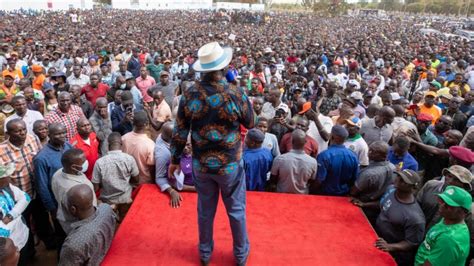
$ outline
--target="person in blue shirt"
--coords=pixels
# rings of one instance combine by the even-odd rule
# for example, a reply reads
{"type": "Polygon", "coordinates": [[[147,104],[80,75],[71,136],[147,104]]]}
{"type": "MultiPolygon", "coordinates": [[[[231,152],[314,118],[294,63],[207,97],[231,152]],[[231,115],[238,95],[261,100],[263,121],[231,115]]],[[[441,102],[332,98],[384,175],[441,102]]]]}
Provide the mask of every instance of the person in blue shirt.
{"type": "Polygon", "coordinates": [[[418,171],[418,163],[416,160],[408,151],[410,144],[410,142],[408,138],[404,136],[400,136],[394,139],[393,145],[388,154],[388,160],[400,171],[407,169],[413,170],[414,172],[418,171]]]}
{"type": "Polygon", "coordinates": [[[64,152],[72,148],[70,144],[66,142],[66,129],[63,124],[55,123],[49,125],[49,141],[33,159],[36,189],[38,197],[40,198],[42,204],[38,204],[37,208],[35,211],[39,217],[43,217],[44,215],[48,216],[47,212],[49,212],[51,217],[53,217],[54,229],[55,227],[54,233],[52,233],[53,229],[50,224],[37,224],[37,234],[43,241],[48,248],[60,247],[61,242],[65,239],[65,234],[56,218],[55,220],[58,205],[51,188],[51,179],[55,172],[62,167],[61,158],[64,152]]]}
{"type": "Polygon", "coordinates": [[[318,165],[317,176],[313,191],[318,194],[340,196],[348,194],[351,187],[354,183],[358,175],[359,169],[359,162],[355,153],[345,147],[344,143],[348,136],[348,131],[342,126],[336,125],[332,128],[329,148],[318,155],[317,160],[318,165]]]}
{"type": "Polygon", "coordinates": [[[267,173],[271,170],[273,159],[273,157],[270,150],[262,147],[262,144],[265,138],[264,133],[258,129],[254,128],[255,129],[250,129],[247,133],[245,141],[246,147],[243,153],[243,157],[246,179],[247,191],[264,191],[266,186],[267,180],[267,173]]]}

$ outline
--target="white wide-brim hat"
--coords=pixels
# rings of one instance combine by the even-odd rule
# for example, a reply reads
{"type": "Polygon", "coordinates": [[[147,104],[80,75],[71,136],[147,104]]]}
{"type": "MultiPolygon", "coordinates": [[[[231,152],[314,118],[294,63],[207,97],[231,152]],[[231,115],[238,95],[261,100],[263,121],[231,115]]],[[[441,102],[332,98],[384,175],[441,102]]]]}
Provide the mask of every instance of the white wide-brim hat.
{"type": "Polygon", "coordinates": [[[232,59],[233,52],[232,48],[228,47],[221,47],[218,42],[211,42],[201,47],[198,51],[198,59],[193,65],[193,69],[198,72],[210,72],[224,69],[227,65],[228,66],[232,59]]]}

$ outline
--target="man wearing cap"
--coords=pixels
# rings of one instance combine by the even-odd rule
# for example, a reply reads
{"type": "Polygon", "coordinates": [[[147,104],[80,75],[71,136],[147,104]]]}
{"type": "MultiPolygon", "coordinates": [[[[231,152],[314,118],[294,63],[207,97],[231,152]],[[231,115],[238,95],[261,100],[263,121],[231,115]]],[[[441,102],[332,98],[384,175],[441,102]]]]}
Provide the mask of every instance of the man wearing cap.
{"type": "Polygon", "coordinates": [[[442,218],[440,222],[433,226],[428,232],[425,239],[418,249],[415,260],[415,265],[465,265],[470,249],[470,238],[469,229],[464,221],[471,211],[472,199],[471,195],[463,189],[455,186],[447,186],[443,193],[438,195],[440,202],[439,213],[442,218]]]}
{"type": "Polygon", "coordinates": [[[460,110],[459,111],[459,107],[463,100],[461,97],[453,97],[449,102],[448,107],[443,112],[443,114],[452,118],[452,128],[461,131],[461,132],[465,130],[465,128],[467,120],[467,116],[460,110]]]}
{"type": "Polygon", "coordinates": [[[416,117],[417,121],[417,130],[421,139],[424,144],[432,146],[436,146],[438,145],[438,141],[437,137],[427,128],[431,125],[433,118],[430,114],[426,114],[422,113],[416,117]]]}
{"type": "Polygon", "coordinates": [[[440,217],[438,212],[439,206],[438,194],[444,192],[447,186],[456,186],[470,192],[472,188],[471,184],[472,180],[472,175],[470,171],[464,167],[457,165],[453,165],[448,168],[443,169],[441,177],[430,180],[421,188],[417,194],[417,200],[421,207],[425,215],[427,228],[428,229],[440,221],[440,217]]]}
{"type": "Polygon", "coordinates": [[[425,229],[425,218],[422,210],[416,200],[415,195],[416,189],[421,183],[421,179],[417,173],[408,169],[401,171],[397,171],[394,185],[389,186],[386,192],[382,197],[379,204],[381,211],[377,219],[375,229],[379,237],[375,244],[377,248],[383,251],[388,252],[393,256],[398,265],[413,265],[413,262],[417,247],[423,240],[425,229]]]}
{"type": "Polygon", "coordinates": [[[356,105],[353,109],[355,115],[361,119],[362,119],[365,117],[366,111],[360,104],[363,100],[363,96],[361,92],[357,91],[351,93],[349,98],[356,103],[356,105]]]}
{"type": "Polygon", "coordinates": [[[442,113],[440,108],[436,105],[435,106],[436,101],[435,100],[437,96],[436,92],[431,91],[429,91],[425,93],[424,102],[423,104],[419,104],[418,107],[419,114],[420,113],[430,114],[432,117],[433,115],[433,120],[432,124],[434,125],[435,122],[441,117],[442,113]]]}
{"type": "Polygon", "coordinates": [[[344,146],[354,152],[357,156],[361,167],[369,166],[369,159],[368,155],[369,149],[367,144],[359,133],[359,131],[362,125],[362,121],[357,117],[355,116],[351,118],[346,120],[346,127],[349,133],[348,137],[344,143],[344,146]]]}
{"type": "Polygon", "coordinates": [[[348,194],[351,187],[357,178],[359,170],[359,162],[355,153],[345,147],[344,143],[349,135],[348,131],[342,126],[336,125],[332,127],[330,142],[331,144],[327,150],[319,154],[317,158],[318,166],[317,177],[315,185],[315,192],[319,194],[340,196],[348,194]]]}
{"type": "Polygon", "coordinates": [[[238,265],[245,265],[249,251],[249,242],[247,234],[245,207],[245,174],[241,158],[241,142],[240,126],[247,128],[253,128],[255,124],[255,116],[248,98],[243,90],[229,85],[225,83],[223,69],[229,64],[232,58],[232,48],[222,48],[216,41],[202,46],[198,52],[198,60],[192,65],[195,71],[204,73],[201,81],[197,82],[182,95],[175,124],[175,128],[171,144],[172,158],[169,168],[169,176],[173,178],[173,173],[177,170],[190,132],[192,137],[193,168],[195,185],[198,195],[199,248],[202,265],[207,265],[211,258],[213,247],[212,228],[220,190],[230,220],[234,246],[234,255],[238,265]]]}
{"type": "Polygon", "coordinates": [[[170,76],[169,72],[163,69],[160,73],[160,77],[159,80],[161,81],[148,89],[147,95],[153,95],[152,91],[156,90],[160,90],[164,93],[166,104],[167,102],[169,106],[172,106],[174,98],[175,97],[177,93],[178,87],[179,86],[177,82],[170,80],[169,76],[170,76]]]}
{"type": "Polygon", "coordinates": [[[32,87],[37,90],[42,90],[44,81],[45,81],[46,77],[44,74],[44,68],[39,65],[32,65],[31,68],[32,71],[34,76],[32,84],[32,87]]]}
{"type": "Polygon", "coordinates": [[[67,83],[66,82],[67,78],[65,73],[61,71],[56,71],[51,77],[51,81],[52,79],[55,83],[53,86],[55,90],[56,94],[57,93],[64,91],[69,91],[70,85],[67,83]]]}
{"type": "Polygon", "coordinates": [[[24,76],[21,70],[22,69],[16,68],[16,60],[12,57],[8,59],[7,68],[3,70],[2,75],[4,78],[8,75],[12,77],[17,84],[21,78],[22,79],[24,76]]]}
{"type": "Polygon", "coordinates": [[[308,194],[311,183],[315,180],[317,171],[317,164],[316,160],[304,152],[304,146],[306,142],[306,136],[305,132],[299,129],[297,129],[292,132],[292,145],[293,149],[289,152],[276,157],[271,168],[271,172],[270,183],[271,183],[270,190],[283,193],[308,194]]]}
{"type": "Polygon", "coordinates": [[[264,191],[266,187],[267,175],[272,167],[273,157],[269,149],[262,147],[262,144],[265,138],[265,134],[257,128],[253,128],[248,131],[245,138],[245,142],[246,146],[243,152],[243,159],[246,177],[247,191],[264,191]]]}
{"type": "Polygon", "coordinates": [[[5,74],[7,75],[2,77],[4,78],[2,87],[0,89],[0,105],[6,104],[10,104],[13,97],[21,91],[19,89],[14,82],[14,77],[10,74],[5,74]]]}

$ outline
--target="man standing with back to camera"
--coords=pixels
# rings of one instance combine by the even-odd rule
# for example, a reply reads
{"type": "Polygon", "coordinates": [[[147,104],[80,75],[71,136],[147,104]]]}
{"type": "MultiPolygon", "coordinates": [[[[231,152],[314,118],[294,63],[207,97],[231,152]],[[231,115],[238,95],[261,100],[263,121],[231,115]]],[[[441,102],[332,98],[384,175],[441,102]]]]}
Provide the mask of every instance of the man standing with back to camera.
{"type": "Polygon", "coordinates": [[[232,48],[223,48],[216,42],[212,42],[201,47],[198,52],[198,59],[193,65],[194,70],[203,73],[203,78],[184,93],[180,101],[175,127],[171,144],[172,159],[169,169],[169,177],[173,176],[175,171],[179,169],[179,165],[189,132],[192,137],[193,159],[193,177],[198,195],[199,252],[202,265],[209,265],[213,248],[213,224],[220,190],[228,215],[232,231],[234,247],[234,254],[237,265],[246,265],[250,245],[247,234],[246,219],[246,194],[245,173],[241,156],[241,142],[240,125],[249,128],[253,128],[255,123],[255,116],[248,98],[243,91],[226,83],[224,77],[224,70],[232,60],[232,48]]]}

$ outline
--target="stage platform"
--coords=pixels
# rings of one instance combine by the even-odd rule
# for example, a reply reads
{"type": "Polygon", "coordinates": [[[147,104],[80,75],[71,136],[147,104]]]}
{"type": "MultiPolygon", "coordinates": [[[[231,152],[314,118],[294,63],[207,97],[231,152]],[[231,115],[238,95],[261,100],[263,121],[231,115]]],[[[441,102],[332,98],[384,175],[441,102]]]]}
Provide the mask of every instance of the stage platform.
{"type": "MultiPolygon", "coordinates": [[[[376,235],[359,208],[352,205],[347,198],[339,197],[304,196],[287,194],[247,192],[247,223],[251,247],[248,265],[373,265],[396,265],[389,254],[377,250],[374,246],[376,235]]],[[[128,265],[199,265],[197,217],[197,193],[183,193],[182,207],[173,210],[169,205],[169,197],[159,191],[155,185],[145,185],[141,189],[130,210],[117,232],[110,249],[102,264],[107,266],[128,265]]],[[[214,251],[210,265],[235,265],[232,252],[232,240],[229,224],[221,198],[214,225],[214,251]]]]}

